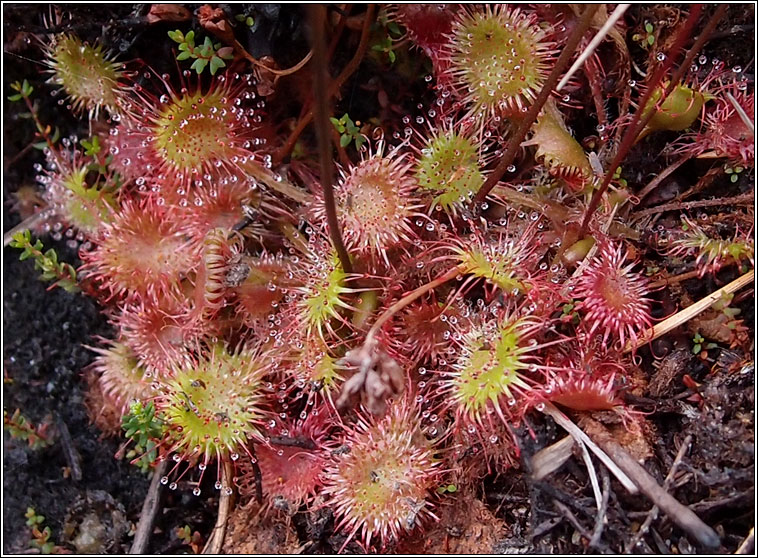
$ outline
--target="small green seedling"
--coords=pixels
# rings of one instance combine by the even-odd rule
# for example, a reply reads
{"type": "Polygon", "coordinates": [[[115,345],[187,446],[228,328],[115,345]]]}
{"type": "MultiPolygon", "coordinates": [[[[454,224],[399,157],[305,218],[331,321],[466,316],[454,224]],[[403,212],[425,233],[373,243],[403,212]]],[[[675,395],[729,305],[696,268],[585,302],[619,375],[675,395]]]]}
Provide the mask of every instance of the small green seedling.
{"type": "Polygon", "coordinates": [[[125,432],[125,437],[134,441],[135,445],[125,456],[133,460],[133,464],[139,467],[143,473],[147,472],[151,465],[157,458],[157,441],[163,436],[163,422],[155,416],[155,408],[153,402],[143,403],[139,401],[135,401],[131,404],[129,413],[122,417],[122,427],[125,432]]]}
{"type": "Polygon", "coordinates": [[[255,22],[254,18],[250,16],[246,16],[245,14],[238,14],[234,16],[236,17],[235,18],[238,22],[243,23],[248,27],[250,28],[254,26],[255,22]]]}
{"type": "Polygon", "coordinates": [[[444,494],[449,493],[451,494],[457,492],[457,486],[453,484],[447,484],[449,485],[445,485],[439,486],[436,490],[438,494],[444,494]]]}
{"type": "Polygon", "coordinates": [[[744,167],[738,166],[733,167],[726,165],[724,170],[726,174],[730,176],[730,181],[735,184],[739,179],[739,175],[744,171],[744,167]]]}
{"type": "Polygon", "coordinates": [[[644,25],[644,33],[637,33],[633,35],[632,40],[638,43],[643,48],[647,50],[650,46],[651,48],[655,42],[654,27],[649,21],[646,21],[644,25]]]}
{"type": "Polygon", "coordinates": [[[27,441],[30,449],[35,450],[44,448],[50,445],[49,436],[47,432],[49,424],[44,422],[36,426],[23,416],[18,408],[10,417],[4,409],[4,429],[9,432],[11,438],[27,441]]]}
{"type": "Polygon", "coordinates": [[[80,290],[77,283],[76,270],[70,264],[63,262],[58,262],[58,256],[54,249],[50,249],[43,253],[43,243],[38,239],[32,244],[30,230],[24,230],[14,234],[10,243],[11,247],[23,250],[18,259],[23,260],[30,258],[34,259],[36,268],[42,271],[41,279],[48,281],[55,280],[50,288],[58,286],[69,292],[76,292],[80,290]]]}
{"type": "Polygon", "coordinates": [[[45,516],[37,514],[34,508],[28,506],[25,516],[27,518],[26,525],[32,529],[32,538],[31,542],[34,547],[39,549],[42,554],[53,554],[58,548],[54,541],[49,540],[52,534],[49,526],[41,527],[45,520],[45,516]]]}
{"type": "Polygon", "coordinates": [[[191,69],[195,70],[198,75],[202,73],[208,65],[212,76],[221,68],[226,66],[224,60],[230,60],[234,58],[232,47],[221,47],[221,43],[213,43],[211,39],[206,36],[202,45],[198,47],[195,46],[195,42],[194,31],[189,31],[185,36],[180,30],[168,31],[169,37],[179,44],[178,48],[180,52],[177,56],[178,61],[186,60],[191,58],[195,61],[191,64],[191,69]]]}
{"type": "Polygon", "coordinates": [[[334,126],[341,135],[340,138],[340,144],[342,147],[346,147],[352,142],[354,142],[356,149],[360,149],[362,145],[366,142],[366,138],[360,132],[360,121],[354,122],[346,112],[339,120],[333,117],[329,118],[334,126]]]}
{"type": "Polygon", "coordinates": [[[8,101],[15,102],[19,101],[22,99],[28,99],[31,95],[34,90],[34,88],[30,85],[26,79],[21,82],[16,81],[10,85],[11,89],[18,92],[8,97],[8,101]]]}

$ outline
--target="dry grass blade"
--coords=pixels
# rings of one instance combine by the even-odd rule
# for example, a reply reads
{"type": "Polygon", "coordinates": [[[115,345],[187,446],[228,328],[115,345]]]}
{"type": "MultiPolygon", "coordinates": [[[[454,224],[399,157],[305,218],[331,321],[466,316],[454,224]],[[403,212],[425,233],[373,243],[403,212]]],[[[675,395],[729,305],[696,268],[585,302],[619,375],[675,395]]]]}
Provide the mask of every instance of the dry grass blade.
{"type": "Polygon", "coordinates": [[[750,271],[690,306],[657,324],[652,328],[645,332],[636,343],[628,343],[624,350],[625,353],[635,350],[644,345],[673,330],[709,308],[718,301],[722,299],[723,295],[734,293],[754,281],[754,269],[750,271]]]}
{"type": "Polygon", "coordinates": [[[588,45],[561,80],[556,88],[556,92],[560,91],[568,82],[573,75],[581,66],[594,52],[597,47],[605,38],[608,33],[631,5],[632,4],[619,4],[618,6],[588,45]]]}
{"type": "Polygon", "coordinates": [[[562,427],[580,444],[585,444],[603,462],[630,494],[635,494],[639,492],[634,482],[627,476],[601,448],[590,439],[584,431],[575,424],[563,413],[550,403],[546,403],[542,412],[552,418],[558,424],[562,427]]]}

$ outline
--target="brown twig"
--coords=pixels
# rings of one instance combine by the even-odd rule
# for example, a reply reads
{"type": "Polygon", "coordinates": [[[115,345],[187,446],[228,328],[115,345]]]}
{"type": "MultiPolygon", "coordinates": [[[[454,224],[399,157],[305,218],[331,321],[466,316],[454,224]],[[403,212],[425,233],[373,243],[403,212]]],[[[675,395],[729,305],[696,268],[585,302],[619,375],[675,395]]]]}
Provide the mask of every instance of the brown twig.
{"type": "Polygon", "coordinates": [[[340,164],[346,169],[351,167],[352,163],[346,152],[345,148],[341,145],[340,141],[341,137],[338,131],[332,125],[331,130],[331,141],[337,151],[340,160],[340,164]]]}
{"type": "Polygon", "coordinates": [[[168,468],[168,461],[164,460],[159,462],[154,470],[153,475],[149,489],[144,501],[139,520],[132,545],[129,552],[131,554],[146,554],[148,543],[153,530],[153,526],[159,511],[162,486],[160,479],[165,475],[168,468]]]}
{"type": "Polygon", "coordinates": [[[251,445],[249,449],[253,458],[251,463],[256,484],[256,500],[260,506],[263,504],[262,479],[262,472],[259,465],[254,445],[251,445]]]}
{"type": "MultiPolygon", "coordinates": [[[[335,80],[329,86],[327,92],[327,99],[331,99],[341,87],[347,79],[351,75],[356,71],[362,60],[368,46],[368,42],[371,24],[374,19],[375,5],[369,4],[366,12],[360,39],[358,47],[355,54],[335,80]]],[[[274,155],[273,159],[275,164],[278,164],[286,158],[292,151],[299,137],[314,117],[312,108],[300,119],[284,144],[274,155]]]]}
{"type": "Polygon", "coordinates": [[[352,6],[349,4],[341,6],[341,13],[339,13],[340,18],[335,30],[333,31],[332,36],[327,52],[327,60],[331,60],[344,30],[352,6]]]}
{"type": "Polygon", "coordinates": [[[606,469],[601,467],[602,487],[602,496],[601,503],[596,516],[596,520],[592,535],[589,541],[589,547],[598,547],[603,530],[608,504],[610,492],[610,478],[606,469]]]}
{"type": "Polygon", "coordinates": [[[700,274],[700,270],[694,270],[692,271],[685,272],[675,276],[653,282],[649,286],[650,290],[654,290],[658,288],[679,283],[683,281],[698,277],[700,274]]]}
{"type": "Polygon", "coordinates": [[[228,494],[225,489],[231,487],[232,471],[232,463],[226,460],[221,467],[221,475],[222,488],[219,501],[219,509],[217,519],[211,534],[202,552],[204,554],[210,554],[219,555],[223,544],[228,520],[232,505],[232,494],[228,494]]]}
{"type": "Polygon", "coordinates": [[[82,480],[81,457],[73,442],[70,432],[65,422],[58,416],[55,421],[61,443],[63,447],[64,453],[70,472],[71,478],[77,482],[82,480]]]}
{"type": "MultiPolygon", "coordinates": [[[[588,531],[579,521],[567,505],[561,502],[557,499],[553,497],[552,501],[554,505],[572,525],[580,535],[589,541],[592,540],[593,534],[588,531]]],[[[604,553],[611,553],[612,551],[608,546],[598,541],[593,546],[604,553]]]]}
{"type": "Polygon", "coordinates": [[[520,122],[498,164],[479,190],[473,200],[475,206],[480,205],[498,181],[502,178],[513,161],[517,153],[521,148],[521,144],[535,121],[543,106],[552,93],[553,89],[559,81],[561,74],[568,65],[580,41],[591,24],[592,18],[599,5],[587,5],[577,25],[573,30],[551,72],[538,95],[520,122]]]}
{"type": "Polygon", "coordinates": [[[330,125],[328,104],[329,100],[326,89],[328,79],[324,40],[325,6],[311,3],[308,10],[312,36],[312,49],[314,53],[314,58],[312,67],[313,73],[314,105],[312,111],[315,126],[320,163],[320,178],[323,194],[329,232],[344,272],[352,274],[352,264],[341,235],[333,189],[334,171],[329,136],[330,125]]]}
{"type": "Polygon", "coordinates": [[[752,191],[732,197],[706,200],[699,200],[688,202],[678,202],[651,207],[634,213],[635,218],[643,217],[648,215],[677,210],[686,210],[707,207],[737,205],[752,205],[754,200],[754,193],[752,191]]]}
{"type": "Polygon", "coordinates": [[[622,447],[618,444],[610,433],[599,423],[590,418],[585,416],[583,420],[585,431],[635,483],[639,489],[673,521],[703,547],[716,548],[720,545],[720,536],[687,507],[682,504],[662,488],[650,474],[622,447]]]}
{"type": "Polygon", "coordinates": [[[313,54],[312,50],[307,53],[300,62],[289,68],[282,70],[275,69],[261,62],[247,52],[245,48],[236,39],[233,44],[233,45],[238,54],[239,54],[249,62],[254,65],[276,76],[274,81],[276,82],[281,77],[293,74],[303,68],[311,59],[313,54]]]}
{"type": "Polygon", "coordinates": [[[312,450],[318,449],[316,445],[310,438],[296,437],[292,438],[290,437],[279,436],[275,437],[271,437],[270,442],[271,444],[288,447],[295,447],[303,449],[312,450]]]}
{"type": "MultiPolygon", "coordinates": [[[[626,554],[631,554],[633,550],[649,528],[652,522],[657,518],[659,510],[658,506],[654,505],[649,511],[644,522],[633,537],[626,546],[625,551],[626,554]]],[[[664,481],[663,490],[668,491],[670,487],[677,469],[683,458],[690,446],[692,439],[692,435],[688,435],[680,447],[667,475],[664,481]]]]}
{"type": "MultiPolygon", "coordinates": [[[[703,6],[699,4],[694,4],[691,9],[687,19],[677,34],[675,41],[666,58],[648,83],[646,91],[639,102],[639,107],[634,114],[611,164],[608,168],[600,185],[595,191],[585,214],[580,230],[579,238],[585,237],[592,216],[609,186],[615,171],[620,165],[646,125],[656,114],[656,110],[649,110],[647,115],[644,115],[649,100],[668,71],[674,64],[677,53],[682,49],[692,33],[699,19],[703,6]]],[[[658,107],[662,104],[677,85],[691,65],[693,59],[726,11],[726,5],[720,5],[717,10],[693,45],[688,51],[679,67],[674,73],[658,101],[658,107]]]]}

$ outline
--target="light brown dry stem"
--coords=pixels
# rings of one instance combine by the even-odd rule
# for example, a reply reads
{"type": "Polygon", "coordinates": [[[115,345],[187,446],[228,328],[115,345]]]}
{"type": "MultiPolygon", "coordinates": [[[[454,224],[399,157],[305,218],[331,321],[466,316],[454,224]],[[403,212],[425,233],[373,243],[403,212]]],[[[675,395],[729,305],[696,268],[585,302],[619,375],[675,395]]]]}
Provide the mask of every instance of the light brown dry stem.
{"type": "Polygon", "coordinates": [[[624,349],[624,353],[635,351],[640,347],[656,339],[669,332],[688,321],[709,308],[718,301],[722,299],[723,295],[734,293],[754,281],[754,269],[750,271],[721,288],[688,307],[657,324],[652,328],[648,329],[635,343],[628,343],[624,349]]]}

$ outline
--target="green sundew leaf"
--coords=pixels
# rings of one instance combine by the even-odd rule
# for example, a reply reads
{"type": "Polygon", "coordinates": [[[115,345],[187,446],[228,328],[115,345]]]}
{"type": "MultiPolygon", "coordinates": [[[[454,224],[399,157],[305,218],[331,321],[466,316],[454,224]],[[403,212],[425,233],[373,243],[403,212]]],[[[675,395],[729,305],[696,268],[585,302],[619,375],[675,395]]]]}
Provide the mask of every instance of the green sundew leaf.
{"type": "Polygon", "coordinates": [[[191,66],[191,69],[194,69],[198,75],[202,73],[208,63],[208,59],[199,58],[195,60],[191,66]]]}
{"type": "Polygon", "coordinates": [[[346,147],[350,144],[351,140],[351,136],[347,135],[348,134],[343,134],[340,138],[340,144],[342,147],[346,147]]]}
{"type": "Polygon", "coordinates": [[[219,57],[214,55],[210,61],[210,69],[211,75],[215,75],[218,69],[226,66],[225,62],[219,57]]]}
{"type": "Polygon", "coordinates": [[[192,56],[191,55],[188,51],[184,51],[184,52],[179,53],[176,58],[179,61],[185,60],[190,58],[192,56]]]}

